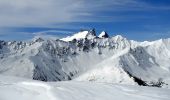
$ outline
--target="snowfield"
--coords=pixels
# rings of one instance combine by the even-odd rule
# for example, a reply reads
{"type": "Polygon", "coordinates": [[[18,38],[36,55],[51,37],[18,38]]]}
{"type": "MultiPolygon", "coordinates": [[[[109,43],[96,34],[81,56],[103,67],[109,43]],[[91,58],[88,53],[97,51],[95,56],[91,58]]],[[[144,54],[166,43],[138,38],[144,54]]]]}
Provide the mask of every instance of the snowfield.
{"type": "Polygon", "coordinates": [[[1,81],[0,82],[0,100],[169,100],[170,98],[170,91],[169,89],[157,88],[148,87],[136,86],[129,85],[111,84],[106,83],[86,82],[67,81],[59,82],[43,82],[30,80],[15,78],[14,77],[0,76],[1,81]]]}

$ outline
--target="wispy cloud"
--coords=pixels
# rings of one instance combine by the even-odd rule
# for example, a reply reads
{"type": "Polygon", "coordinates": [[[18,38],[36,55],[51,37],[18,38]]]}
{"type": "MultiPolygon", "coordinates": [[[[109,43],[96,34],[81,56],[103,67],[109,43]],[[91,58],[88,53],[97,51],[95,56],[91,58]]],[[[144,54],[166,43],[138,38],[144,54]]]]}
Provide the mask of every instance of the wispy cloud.
{"type": "Polygon", "coordinates": [[[37,38],[50,39],[57,40],[55,39],[60,39],[61,37],[62,36],[50,35],[46,33],[34,33],[34,34],[33,38],[37,38]]]}
{"type": "MultiPolygon", "coordinates": [[[[156,7],[152,5],[150,5],[144,2],[142,2],[138,0],[1,0],[0,3],[0,27],[27,26],[45,26],[50,25],[56,23],[77,22],[96,21],[110,21],[109,16],[110,15],[103,17],[102,13],[106,11],[114,11],[141,10],[145,10],[152,9],[150,10],[157,9],[170,9],[170,7],[156,7]]],[[[114,17],[117,21],[119,17],[118,14],[116,17],[116,15],[111,19],[114,19],[114,17]]]]}
{"type": "Polygon", "coordinates": [[[59,23],[62,22],[66,22],[70,21],[73,15],[71,14],[71,10],[77,8],[73,6],[70,7],[69,4],[72,5],[72,0],[42,0],[44,1],[40,0],[1,0],[0,3],[0,18],[1,26],[38,26],[50,24],[57,22],[59,23]]]}
{"type": "Polygon", "coordinates": [[[70,35],[74,32],[70,31],[58,30],[45,30],[47,31],[32,32],[9,32],[11,31],[7,32],[3,32],[1,33],[0,31],[0,40],[31,40],[29,39],[40,37],[44,39],[57,39],[62,38],[68,35],[70,35]],[[11,37],[12,35],[12,39],[11,37]]]}

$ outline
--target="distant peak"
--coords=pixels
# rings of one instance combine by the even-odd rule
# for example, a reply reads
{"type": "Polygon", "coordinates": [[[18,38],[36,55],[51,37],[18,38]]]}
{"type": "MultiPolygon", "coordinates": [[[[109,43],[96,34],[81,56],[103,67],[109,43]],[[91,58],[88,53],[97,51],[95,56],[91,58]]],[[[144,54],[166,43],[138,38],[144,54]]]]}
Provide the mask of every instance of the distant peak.
{"type": "Polygon", "coordinates": [[[115,35],[117,36],[113,36],[112,39],[117,41],[121,41],[125,39],[126,39],[126,38],[120,35],[115,35]]]}
{"type": "Polygon", "coordinates": [[[106,33],[108,32],[102,31],[99,35],[98,37],[101,38],[108,38],[110,36],[106,33]]]}
{"type": "Polygon", "coordinates": [[[94,28],[91,30],[89,30],[89,34],[91,35],[96,36],[96,32],[94,28]]]}
{"type": "Polygon", "coordinates": [[[96,37],[96,34],[95,29],[94,29],[87,31],[88,30],[84,30],[74,34],[71,36],[67,36],[66,38],[62,38],[61,40],[66,41],[71,41],[75,39],[77,40],[82,39],[86,39],[84,38],[91,39],[92,39],[96,37]]]}
{"type": "Polygon", "coordinates": [[[44,41],[44,39],[40,37],[37,36],[33,38],[32,41],[36,42],[40,42],[44,41]]]}

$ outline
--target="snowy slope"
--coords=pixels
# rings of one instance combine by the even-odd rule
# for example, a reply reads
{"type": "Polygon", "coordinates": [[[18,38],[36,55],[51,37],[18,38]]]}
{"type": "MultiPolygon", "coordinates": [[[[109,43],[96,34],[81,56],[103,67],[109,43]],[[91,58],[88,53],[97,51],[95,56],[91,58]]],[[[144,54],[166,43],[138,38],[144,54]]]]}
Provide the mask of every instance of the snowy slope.
{"type": "Polygon", "coordinates": [[[72,35],[74,36],[69,36],[65,38],[64,38],[60,40],[67,41],[72,41],[74,39],[81,39],[86,38],[86,37],[88,33],[88,31],[84,31],[82,32],[77,32],[79,33],[72,35]]]}
{"type": "Polygon", "coordinates": [[[111,83],[117,83],[135,85],[140,84],[135,81],[136,77],[147,83],[156,82],[159,80],[165,82],[164,87],[169,87],[170,81],[170,64],[169,66],[170,58],[170,39],[163,39],[155,41],[149,42],[148,41],[142,42],[137,42],[132,40],[128,40],[120,35],[108,38],[98,38],[96,35],[94,30],[90,31],[85,31],[79,32],[72,36],[59,40],[44,40],[40,38],[36,38],[29,42],[15,42],[17,41],[10,42],[0,41],[0,74],[5,75],[17,76],[32,79],[46,81],[63,81],[67,80],[86,81],[93,81],[111,83]]]}
{"type": "Polygon", "coordinates": [[[170,96],[170,90],[168,89],[157,88],[147,87],[143,87],[127,85],[109,84],[105,83],[101,83],[81,82],[70,81],[68,82],[45,82],[35,81],[23,79],[16,78],[14,77],[0,76],[1,81],[0,82],[0,100],[15,100],[13,99],[22,100],[169,100],[170,96]]]}

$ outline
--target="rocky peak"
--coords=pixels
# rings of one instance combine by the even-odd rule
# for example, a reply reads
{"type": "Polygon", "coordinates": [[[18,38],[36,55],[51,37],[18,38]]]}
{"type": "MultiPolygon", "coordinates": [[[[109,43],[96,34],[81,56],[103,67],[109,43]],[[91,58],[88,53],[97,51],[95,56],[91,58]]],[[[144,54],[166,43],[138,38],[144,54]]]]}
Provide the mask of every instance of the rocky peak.
{"type": "Polygon", "coordinates": [[[106,33],[108,32],[102,31],[99,35],[98,37],[101,38],[108,38],[110,36],[106,33]]]}

